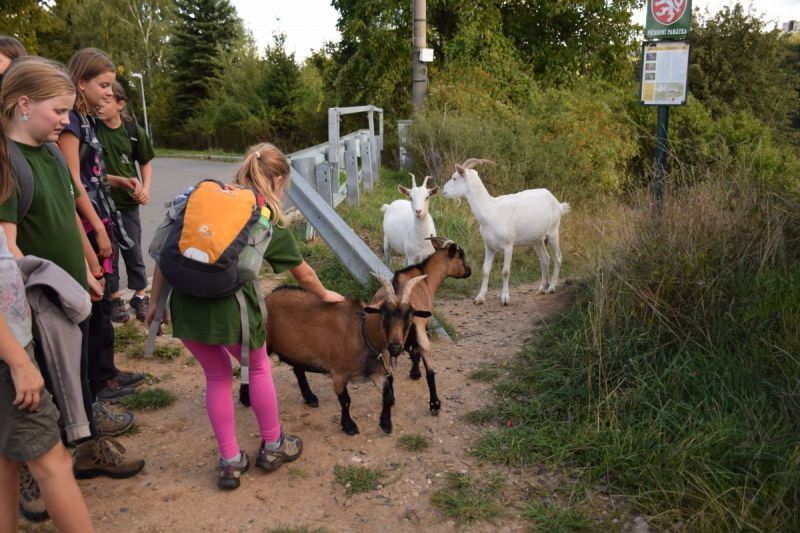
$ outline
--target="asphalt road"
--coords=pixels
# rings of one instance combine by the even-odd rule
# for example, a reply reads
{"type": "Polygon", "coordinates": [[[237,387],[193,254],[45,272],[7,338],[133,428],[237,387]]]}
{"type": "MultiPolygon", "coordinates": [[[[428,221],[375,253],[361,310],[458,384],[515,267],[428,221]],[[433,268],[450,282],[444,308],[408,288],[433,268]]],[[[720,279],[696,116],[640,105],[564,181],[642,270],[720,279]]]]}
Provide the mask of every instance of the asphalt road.
{"type": "MultiPolygon", "coordinates": [[[[144,250],[144,258],[148,277],[153,275],[154,262],[147,251],[155,230],[162,220],[166,211],[165,203],[169,202],[188,187],[193,185],[201,180],[212,178],[227,182],[231,181],[238,164],[209,161],[171,158],[155,158],[153,162],[153,179],[149,203],[141,208],[142,230],[142,242],[144,250]]],[[[124,291],[127,287],[127,278],[124,267],[120,258],[120,286],[124,291]]]]}

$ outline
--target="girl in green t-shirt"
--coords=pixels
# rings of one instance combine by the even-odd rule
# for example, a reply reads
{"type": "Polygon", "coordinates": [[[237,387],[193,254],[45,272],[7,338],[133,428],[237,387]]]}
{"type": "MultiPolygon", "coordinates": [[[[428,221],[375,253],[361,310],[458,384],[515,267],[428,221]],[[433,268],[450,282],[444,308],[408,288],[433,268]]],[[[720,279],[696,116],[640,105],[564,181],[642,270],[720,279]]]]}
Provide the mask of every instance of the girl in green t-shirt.
{"type": "MultiPolygon", "coordinates": [[[[174,289],[171,299],[171,312],[174,336],[180,339],[201,364],[206,376],[206,407],[221,453],[218,486],[224,489],[236,489],[240,484],[239,475],[249,467],[248,457],[239,447],[235,433],[233,397],[231,393],[232,379],[231,354],[238,360],[241,352],[241,322],[239,306],[234,296],[216,299],[195,298],[174,289]]],[[[302,258],[292,235],[285,227],[285,220],[281,205],[281,196],[290,179],[290,168],[284,155],[273,145],[265,143],[252,147],[237,172],[234,183],[255,189],[264,198],[272,213],[274,233],[264,257],[277,273],[288,269],[302,287],[331,304],[345,300],[338,293],[325,289],[314,271],[302,258]]],[[[261,442],[255,465],[269,472],[287,461],[295,460],[302,452],[302,441],[297,437],[283,434],[279,420],[277,400],[265,343],[266,332],[254,291],[249,283],[242,288],[247,304],[251,334],[249,367],[251,401],[260,429],[261,442]]],[[[166,282],[157,266],[154,273],[152,292],[145,323],[148,327],[155,317],[156,305],[166,282]]]]}

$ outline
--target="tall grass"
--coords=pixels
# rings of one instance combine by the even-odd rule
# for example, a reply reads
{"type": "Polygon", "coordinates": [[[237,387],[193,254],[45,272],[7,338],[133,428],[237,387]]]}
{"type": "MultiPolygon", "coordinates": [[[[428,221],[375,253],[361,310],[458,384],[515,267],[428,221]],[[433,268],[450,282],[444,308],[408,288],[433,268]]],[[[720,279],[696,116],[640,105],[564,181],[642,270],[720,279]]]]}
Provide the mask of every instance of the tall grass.
{"type": "Polygon", "coordinates": [[[581,286],[573,311],[522,352],[505,382],[498,386],[502,401],[500,418],[514,420],[513,427],[489,433],[478,448],[477,455],[506,463],[523,464],[541,460],[583,466],[591,479],[607,482],[614,491],[629,494],[637,505],[666,524],[680,519],[688,530],[798,530],[800,526],[800,226],[800,198],[761,191],[732,179],[720,179],[693,186],[671,196],[659,224],[653,225],[645,208],[635,220],[634,229],[581,286]]]}

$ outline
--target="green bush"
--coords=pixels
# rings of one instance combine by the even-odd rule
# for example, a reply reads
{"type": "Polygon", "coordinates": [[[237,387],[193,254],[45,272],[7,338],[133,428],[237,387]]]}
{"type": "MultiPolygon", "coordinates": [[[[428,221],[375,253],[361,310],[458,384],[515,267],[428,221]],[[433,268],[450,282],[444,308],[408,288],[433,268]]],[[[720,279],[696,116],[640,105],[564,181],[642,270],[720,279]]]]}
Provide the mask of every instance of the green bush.
{"type": "Polygon", "coordinates": [[[493,432],[478,446],[478,456],[514,464],[527,464],[534,461],[567,462],[584,468],[591,479],[609,483],[613,491],[630,495],[635,504],[667,525],[680,519],[688,530],[798,530],[800,519],[800,331],[800,196],[775,193],[717,176],[669,198],[659,225],[654,227],[645,209],[631,237],[582,285],[573,311],[522,353],[499,390],[503,399],[498,419],[512,419],[514,427],[493,432]]]}

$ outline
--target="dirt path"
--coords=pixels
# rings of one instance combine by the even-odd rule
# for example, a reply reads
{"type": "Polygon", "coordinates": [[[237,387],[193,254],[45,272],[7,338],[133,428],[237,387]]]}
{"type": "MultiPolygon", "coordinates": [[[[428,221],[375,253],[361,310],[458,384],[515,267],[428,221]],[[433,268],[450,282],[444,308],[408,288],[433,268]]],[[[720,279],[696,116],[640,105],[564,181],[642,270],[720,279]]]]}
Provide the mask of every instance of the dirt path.
{"type": "MultiPolygon", "coordinates": [[[[437,308],[462,336],[458,343],[434,342],[438,390],[444,406],[438,418],[429,415],[426,380],[412,381],[408,376],[410,362],[405,355],[399,359],[395,382],[396,405],[393,411],[394,433],[386,436],[378,426],[381,394],[369,383],[350,384],[351,412],[362,433],[350,438],[339,429],[339,407],[328,376],[309,375],[310,385],[320,399],[320,408],[313,409],[304,404],[289,366],[272,361],[284,430],[302,436],[306,448],[301,459],[268,475],[253,467],[243,476],[241,488],[225,494],[216,488],[216,444],[204,408],[204,380],[202,370],[187,352],[171,363],[122,360],[120,366],[146,371],[161,379],[159,386],[173,391],[179,399],[171,406],[160,411],[135,413],[140,432],[120,439],[130,450],[144,455],[148,463],[143,473],[129,480],[98,479],[80,482],[98,531],[150,532],[155,531],[208,532],[265,531],[280,527],[323,529],[327,531],[453,531],[457,526],[429,503],[432,491],[443,486],[447,472],[468,472],[477,476],[498,466],[481,466],[469,453],[482,429],[461,420],[462,415],[491,403],[491,384],[468,379],[469,374],[489,363],[511,359],[541,322],[565,309],[569,299],[563,291],[554,295],[536,295],[530,286],[513,289],[511,306],[500,306],[498,291],[492,291],[485,305],[475,307],[469,299],[438,301],[437,308]],[[375,491],[349,497],[334,478],[334,465],[359,465],[388,471],[386,485],[375,491]],[[409,433],[421,433],[432,443],[428,449],[414,454],[398,447],[398,438],[409,433]]],[[[259,442],[255,416],[237,402],[236,413],[239,442],[252,458],[259,442]]],[[[508,515],[493,525],[481,523],[460,529],[470,531],[524,531],[526,524],[508,515]]],[[[529,472],[524,479],[504,469],[515,485],[541,484],[529,472]]]]}

